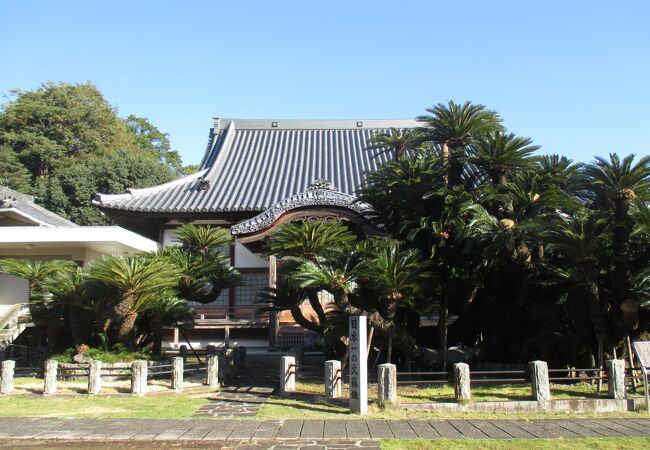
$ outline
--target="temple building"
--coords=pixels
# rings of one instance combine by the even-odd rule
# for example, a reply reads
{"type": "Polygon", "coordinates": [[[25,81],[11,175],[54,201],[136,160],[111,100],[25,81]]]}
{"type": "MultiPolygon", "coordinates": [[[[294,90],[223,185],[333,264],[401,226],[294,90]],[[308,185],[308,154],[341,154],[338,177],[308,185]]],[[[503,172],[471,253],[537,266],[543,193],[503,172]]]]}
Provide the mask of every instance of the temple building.
{"type": "MultiPolygon", "coordinates": [[[[361,227],[367,226],[368,205],[358,201],[355,194],[362,184],[366,173],[374,170],[390,156],[377,150],[370,149],[373,137],[392,128],[403,129],[419,126],[415,120],[338,120],[334,121],[246,120],[217,118],[210,130],[207,148],[196,173],[156,187],[129,190],[121,194],[98,194],[94,203],[120,225],[156,240],[164,246],[174,245],[176,228],[185,223],[212,224],[230,228],[235,240],[229,251],[231,262],[242,274],[243,285],[224,292],[217,301],[209,305],[195,305],[197,319],[190,333],[193,345],[245,345],[255,347],[288,347],[301,343],[304,338],[304,330],[295,324],[288,313],[265,315],[258,314],[256,302],[261,289],[273,285],[275,277],[275,260],[261,256],[261,241],[280,225],[287,222],[328,218],[349,221],[361,227]]],[[[176,331],[170,341],[171,347],[179,345],[179,337],[176,331]]],[[[328,298],[323,294],[322,301],[327,309],[328,298]]]]}

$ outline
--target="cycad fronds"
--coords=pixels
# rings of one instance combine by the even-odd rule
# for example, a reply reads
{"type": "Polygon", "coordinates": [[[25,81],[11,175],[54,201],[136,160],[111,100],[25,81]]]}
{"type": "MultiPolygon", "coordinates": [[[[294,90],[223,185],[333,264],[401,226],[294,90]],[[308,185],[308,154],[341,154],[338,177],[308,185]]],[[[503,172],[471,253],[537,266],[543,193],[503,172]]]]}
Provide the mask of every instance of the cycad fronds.
{"type": "Polygon", "coordinates": [[[296,257],[314,260],[319,257],[345,250],[355,239],[354,234],[344,225],[338,222],[320,221],[311,223],[305,221],[298,223],[290,223],[282,225],[269,239],[269,252],[278,257],[296,257]]]}
{"type": "Polygon", "coordinates": [[[439,144],[445,143],[451,148],[459,148],[467,146],[475,139],[487,133],[500,130],[501,117],[495,112],[487,109],[484,105],[474,104],[468,101],[461,105],[450,100],[446,105],[441,103],[425,110],[430,114],[421,116],[416,119],[426,125],[421,131],[428,141],[439,144]]]}
{"type": "Polygon", "coordinates": [[[492,180],[494,184],[504,185],[512,174],[529,170],[533,167],[535,160],[531,155],[540,147],[532,144],[532,139],[525,137],[519,137],[512,133],[508,134],[497,132],[485,135],[475,140],[469,148],[469,156],[467,162],[477,168],[492,180]]]}
{"type": "Polygon", "coordinates": [[[416,130],[391,128],[386,132],[379,133],[371,139],[371,145],[367,148],[374,150],[379,150],[379,154],[386,153],[393,153],[393,159],[398,159],[404,156],[410,151],[418,151],[424,149],[424,137],[416,130]]]}

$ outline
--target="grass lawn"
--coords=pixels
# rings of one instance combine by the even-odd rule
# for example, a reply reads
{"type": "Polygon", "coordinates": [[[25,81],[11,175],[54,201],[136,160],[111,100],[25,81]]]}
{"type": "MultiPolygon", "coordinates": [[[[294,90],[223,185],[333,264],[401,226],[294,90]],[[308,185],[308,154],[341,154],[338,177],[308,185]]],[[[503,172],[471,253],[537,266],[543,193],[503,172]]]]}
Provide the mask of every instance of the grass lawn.
{"type": "Polygon", "coordinates": [[[87,396],[69,397],[15,396],[0,398],[0,416],[43,417],[105,418],[148,418],[163,419],[186,418],[193,414],[201,406],[207,402],[207,398],[197,398],[184,395],[159,395],[143,397],[121,397],[101,396],[91,397],[87,396]]]}
{"type": "Polygon", "coordinates": [[[381,450],[416,450],[439,449],[456,449],[515,450],[525,449],[546,450],[600,449],[611,450],[618,449],[633,450],[650,448],[650,437],[642,438],[598,438],[594,439],[588,438],[564,439],[525,439],[503,440],[444,439],[436,440],[404,439],[385,439],[381,441],[381,450]]]}
{"type": "MultiPolygon", "coordinates": [[[[261,408],[256,417],[260,419],[274,419],[280,417],[301,419],[306,418],[322,419],[327,418],[352,418],[344,400],[336,404],[325,402],[323,396],[323,384],[314,383],[296,382],[296,391],[313,395],[297,395],[287,398],[271,397],[261,408]]],[[[363,418],[374,419],[402,419],[407,418],[416,419],[420,418],[431,419],[436,418],[509,419],[615,417],[650,417],[647,413],[626,412],[614,413],[493,413],[430,411],[382,410],[376,405],[376,385],[369,385],[369,414],[363,418]]],[[[472,401],[511,400],[531,400],[530,386],[525,385],[472,386],[472,401]]],[[[449,386],[399,386],[398,395],[400,403],[412,403],[432,401],[449,402],[453,401],[453,388],[449,386]]],[[[552,390],[553,398],[575,398],[596,397],[595,385],[553,385],[552,390]]],[[[600,395],[605,396],[606,386],[600,395]]]]}
{"type": "MultiPolygon", "coordinates": [[[[498,385],[472,385],[471,389],[472,401],[495,401],[514,400],[519,401],[532,400],[531,388],[529,384],[502,384],[498,385]]],[[[398,388],[399,401],[403,403],[426,402],[454,402],[454,389],[451,385],[425,386],[405,385],[398,388]]],[[[551,397],[555,399],[580,398],[607,398],[607,385],[603,385],[599,394],[595,385],[583,384],[551,384],[551,397]]]]}

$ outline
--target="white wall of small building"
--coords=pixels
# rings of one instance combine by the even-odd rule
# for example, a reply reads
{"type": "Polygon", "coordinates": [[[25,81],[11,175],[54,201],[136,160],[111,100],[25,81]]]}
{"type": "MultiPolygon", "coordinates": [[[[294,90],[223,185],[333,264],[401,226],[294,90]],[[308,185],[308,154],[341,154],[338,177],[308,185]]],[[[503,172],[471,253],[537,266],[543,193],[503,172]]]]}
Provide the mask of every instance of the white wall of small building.
{"type": "MultiPolygon", "coordinates": [[[[239,241],[235,241],[234,247],[235,251],[235,268],[268,268],[269,264],[267,260],[260,256],[251,252],[243,245],[239,241]]],[[[175,229],[164,229],[162,240],[163,247],[167,247],[175,245],[179,245],[175,229]]]]}

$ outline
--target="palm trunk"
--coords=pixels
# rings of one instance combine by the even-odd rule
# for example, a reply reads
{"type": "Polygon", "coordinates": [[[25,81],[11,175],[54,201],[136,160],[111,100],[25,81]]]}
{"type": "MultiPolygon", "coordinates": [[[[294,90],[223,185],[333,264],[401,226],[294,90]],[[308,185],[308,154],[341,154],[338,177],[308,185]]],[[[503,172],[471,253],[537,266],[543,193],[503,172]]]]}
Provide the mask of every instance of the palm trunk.
{"type": "Polygon", "coordinates": [[[442,145],[442,162],[444,174],[443,179],[444,185],[447,186],[449,182],[450,154],[448,142],[444,141],[442,145]]]}
{"type": "Polygon", "coordinates": [[[446,371],[447,355],[448,322],[448,291],[446,285],[443,288],[443,298],[440,304],[439,309],[438,332],[439,330],[439,349],[441,360],[441,365],[442,371],[446,371]]]}
{"type": "Polygon", "coordinates": [[[318,297],[318,293],[313,290],[309,290],[307,294],[308,299],[310,304],[312,308],[315,312],[319,320],[320,325],[324,329],[326,325],[327,320],[326,315],[318,297]]]}
{"type": "Polygon", "coordinates": [[[294,306],[290,308],[291,315],[294,321],[304,328],[309,330],[321,334],[323,333],[322,327],[315,323],[307,319],[302,313],[299,306],[294,306]]]}
{"type": "Polygon", "coordinates": [[[119,342],[123,343],[128,346],[131,346],[131,335],[133,331],[138,314],[136,313],[130,313],[123,317],[116,331],[116,337],[119,342]]]}

